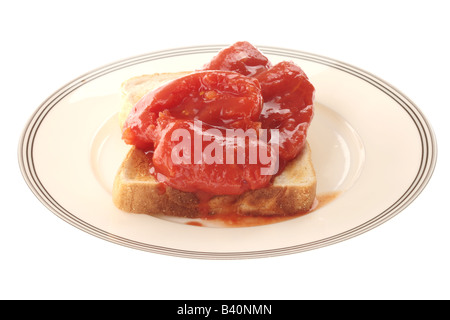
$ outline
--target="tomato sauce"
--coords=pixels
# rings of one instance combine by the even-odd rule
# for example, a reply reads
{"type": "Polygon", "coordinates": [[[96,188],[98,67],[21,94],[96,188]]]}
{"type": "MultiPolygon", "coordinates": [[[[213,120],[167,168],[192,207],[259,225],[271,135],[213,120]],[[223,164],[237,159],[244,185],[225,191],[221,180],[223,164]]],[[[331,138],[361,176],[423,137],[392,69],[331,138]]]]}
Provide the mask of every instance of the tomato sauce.
{"type": "Polygon", "coordinates": [[[189,221],[185,223],[186,225],[199,226],[208,226],[208,221],[213,222],[213,221],[220,222],[219,224],[228,227],[249,227],[265,225],[286,221],[303,216],[323,208],[341,194],[340,190],[333,192],[323,193],[316,196],[315,202],[311,209],[305,212],[298,212],[297,214],[286,216],[256,216],[240,215],[234,210],[225,210],[226,213],[218,215],[208,215],[201,218],[206,222],[202,223],[197,221],[189,221]]]}

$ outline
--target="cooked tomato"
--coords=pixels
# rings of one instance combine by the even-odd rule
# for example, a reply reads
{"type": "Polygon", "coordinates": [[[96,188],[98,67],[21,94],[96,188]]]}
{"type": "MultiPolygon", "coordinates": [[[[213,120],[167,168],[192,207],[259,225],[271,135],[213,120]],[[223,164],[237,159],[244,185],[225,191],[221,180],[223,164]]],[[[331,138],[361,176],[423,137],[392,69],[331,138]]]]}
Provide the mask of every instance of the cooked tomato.
{"type": "Polygon", "coordinates": [[[247,77],[234,72],[222,71],[198,71],[170,82],[149,93],[139,100],[125,122],[123,136],[126,143],[134,145],[142,149],[150,148],[157,140],[160,131],[156,124],[160,112],[164,111],[174,118],[181,119],[199,120],[211,125],[228,126],[233,127],[233,123],[244,123],[250,121],[258,121],[259,116],[262,109],[262,98],[259,83],[256,79],[247,77]]]}
{"type": "Polygon", "coordinates": [[[177,119],[170,122],[161,132],[161,138],[153,154],[153,163],[158,180],[164,182],[168,185],[179,190],[190,192],[205,191],[211,194],[233,195],[242,193],[248,190],[258,189],[267,185],[271,181],[271,176],[263,174],[261,168],[269,168],[271,165],[263,165],[259,162],[251,163],[250,159],[250,144],[241,146],[231,137],[227,137],[225,129],[215,127],[202,123],[199,128],[194,121],[177,119]],[[237,158],[243,153],[245,158],[241,161],[237,158]],[[232,161],[227,161],[227,155],[232,155],[232,161]]]}
{"type": "Polygon", "coordinates": [[[204,67],[205,70],[223,70],[234,71],[249,77],[254,76],[270,68],[271,64],[267,57],[266,57],[256,48],[248,42],[244,41],[233,44],[233,45],[222,50],[208,63],[204,67]]]}
{"type": "Polygon", "coordinates": [[[201,70],[174,80],[146,94],[134,107],[124,125],[123,138],[125,142],[148,152],[154,166],[154,173],[158,179],[177,189],[190,192],[202,191],[211,194],[237,194],[267,186],[276,172],[280,163],[284,165],[299,154],[305,143],[308,128],[313,116],[314,88],[301,68],[291,62],[282,62],[272,66],[269,60],[254,47],[247,42],[239,42],[221,51],[201,70]],[[278,131],[279,141],[267,140],[261,139],[261,133],[265,130],[268,140],[272,129],[278,131]],[[229,132],[236,129],[244,135],[229,135],[229,132]],[[265,151],[264,160],[261,158],[265,151]]]}
{"type": "Polygon", "coordinates": [[[313,116],[313,102],[315,89],[302,69],[292,62],[282,61],[270,69],[260,74],[256,77],[259,81],[261,88],[264,101],[264,106],[260,118],[263,128],[279,129],[280,139],[280,157],[286,160],[291,160],[301,151],[304,145],[308,128],[313,116]]]}

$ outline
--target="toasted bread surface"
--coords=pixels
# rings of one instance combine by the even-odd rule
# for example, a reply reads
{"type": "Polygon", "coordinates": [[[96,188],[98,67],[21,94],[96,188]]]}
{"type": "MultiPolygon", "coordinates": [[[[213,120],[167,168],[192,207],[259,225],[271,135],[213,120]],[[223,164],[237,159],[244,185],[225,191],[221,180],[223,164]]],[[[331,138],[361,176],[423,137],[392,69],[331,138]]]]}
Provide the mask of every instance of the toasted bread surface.
{"type": "MultiPolygon", "coordinates": [[[[270,185],[264,188],[248,191],[240,195],[219,195],[206,198],[196,193],[184,192],[173,188],[157,181],[154,176],[150,174],[151,160],[144,152],[132,146],[116,175],[113,188],[113,202],[120,209],[126,212],[194,218],[203,217],[207,215],[220,215],[232,211],[238,215],[261,216],[286,216],[293,215],[310,210],[314,203],[316,194],[316,177],[311,157],[311,149],[307,142],[304,149],[296,158],[289,162],[282,172],[275,177],[270,185]]],[[[119,120],[121,127],[133,106],[143,95],[166,82],[191,72],[180,72],[178,73],[163,73],[134,77],[124,82],[121,87],[122,105],[119,115],[119,120]]]]}

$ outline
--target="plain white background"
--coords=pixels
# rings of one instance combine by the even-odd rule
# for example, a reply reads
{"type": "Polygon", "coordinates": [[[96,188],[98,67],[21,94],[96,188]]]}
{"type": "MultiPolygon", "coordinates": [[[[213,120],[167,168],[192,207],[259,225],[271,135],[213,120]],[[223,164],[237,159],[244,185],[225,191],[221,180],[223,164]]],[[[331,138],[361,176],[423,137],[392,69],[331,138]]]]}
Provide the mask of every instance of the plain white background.
{"type": "Polygon", "coordinates": [[[0,275],[0,298],[5,299],[449,299],[450,270],[450,218],[448,200],[449,158],[448,137],[450,53],[448,38],[450,27],[447,1],[241,1],[91,1],[24,1],[4,2],[0,5],[2,122],[0,126],[3,154],[1,158],[0,275]],[[164,256],[126,248],[89,235],[66,223],[47,210],[33,195],[22,178],[17,162],[17,149],[20,135],[31,114],[49,95],[66,83],[90,70],[121,59],[157,50],[205,44],[230,44],[239,40],[246,40],[257,45],[277,46],[319,54],[349,63],[371,72],[398,88],[420,107],[433,127],[438,141],[439,155],[434,176],[419,197],[401,213],[377,228],[354,238],[325,248],[287,256],[251,260],[221,261],[197,260],[164,256]]]}

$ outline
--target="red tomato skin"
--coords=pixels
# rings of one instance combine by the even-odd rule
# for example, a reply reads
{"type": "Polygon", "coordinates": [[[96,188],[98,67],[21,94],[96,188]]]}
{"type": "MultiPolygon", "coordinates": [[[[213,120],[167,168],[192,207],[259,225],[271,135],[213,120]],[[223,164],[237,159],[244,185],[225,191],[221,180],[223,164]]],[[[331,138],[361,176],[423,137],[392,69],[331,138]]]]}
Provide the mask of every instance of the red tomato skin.
{"type": "Polygon", "coordinates": [[[223,70],[234,71],[247,76],[252,77],[270,68],[272,63],[255,47],[248,42],[244,41],[240,41],[222,50],[208,63],[202,68],[205,70],[223,70]]]}

